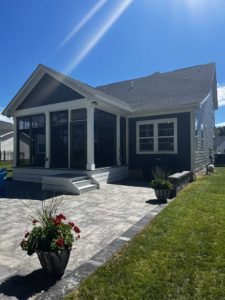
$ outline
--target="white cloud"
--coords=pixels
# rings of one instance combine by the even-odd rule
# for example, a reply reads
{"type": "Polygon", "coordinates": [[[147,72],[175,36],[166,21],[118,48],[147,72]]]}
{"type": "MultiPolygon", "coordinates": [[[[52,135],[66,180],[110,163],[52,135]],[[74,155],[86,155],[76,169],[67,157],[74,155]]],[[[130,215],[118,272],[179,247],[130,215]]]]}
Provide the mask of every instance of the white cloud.
{"type": "Polygon", "coordinates": [[[219,106],[225,106],[225,84],[218,84],[217,88],[218,94],[218,102],[219,106]]]}
{"type": "Polygon", "coordinates": [[[225,126],[225,122],[220,122],[222,123],[218,123],[214,126],[218,127],[222,127],[225,126]]]}
{"type": "Polygon", "coordinates": [[[82,48],[80,52],[75,57],[67,66],[64,70],[65,73],[70,73],[74,70],[76,66],[80,64],[80,63],[89,53],[97,44],[101,39],[108,31],[111,27],[125,11],[130,5],[134,0],[122,0],[111,13],[101,27],[96,30],[96,31],[92,33],[92,35],[88,41],[82,48]]]}

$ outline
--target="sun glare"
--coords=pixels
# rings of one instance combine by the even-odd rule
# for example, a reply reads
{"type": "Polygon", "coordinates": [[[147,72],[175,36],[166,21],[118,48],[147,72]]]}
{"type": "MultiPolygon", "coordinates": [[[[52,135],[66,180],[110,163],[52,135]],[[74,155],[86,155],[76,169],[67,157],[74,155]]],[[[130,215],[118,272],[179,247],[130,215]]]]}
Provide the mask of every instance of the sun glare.
{"type": "Polygon", "coordinates": [[[58,48],[59,51],[63,46],[64,46],[80,31],[86,24],[104,5],[109,0],[101,0],[97,2],[97,3],[84,17],[69,33],[65,38],[60,44],[58,48]]]}
{"type": "Polygon", "coordinates": [[[105,19],[105,21],[98,29],[91,33],[90,37],[86,43],[83,46],[80,51],[72,60],[64,70],[64,72],[69,74],[70,73],[75,69],[77,65],[81,63],[81,62],[96,45],[118,19],[130,5],[134,0],[123,0],[117,5],[105,19]]]}

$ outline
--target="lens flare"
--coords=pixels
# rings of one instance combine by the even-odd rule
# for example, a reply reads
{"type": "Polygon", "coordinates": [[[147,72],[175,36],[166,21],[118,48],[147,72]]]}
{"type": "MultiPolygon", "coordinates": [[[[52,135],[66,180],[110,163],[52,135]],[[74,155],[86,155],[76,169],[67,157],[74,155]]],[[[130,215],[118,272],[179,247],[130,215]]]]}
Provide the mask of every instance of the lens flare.
{"type": "Polygon", "coordinates": [[[99,11],[108,0],[101,0],[97,2],[97,3],[84,17],[69,33],[60,44],[57,49],[58,50],[59,50],[63,47],[79,32],[93,16],[99,11]]]}
{"type": "Polygon", "coordinates": [[[125,11],[130,5],[134,0],[124,0],[121,2],[115,7],[111,13],[106,19],[106,20],[101,26],[98,30],[91,34],[91,36],[84,46],[83,46],[81,50],[66,67],[64,70],[64,72],[69,74],[70,73],[75,69],[88,54],[97,44],[101,39],[108,31],[112,26],[125,11]]]}

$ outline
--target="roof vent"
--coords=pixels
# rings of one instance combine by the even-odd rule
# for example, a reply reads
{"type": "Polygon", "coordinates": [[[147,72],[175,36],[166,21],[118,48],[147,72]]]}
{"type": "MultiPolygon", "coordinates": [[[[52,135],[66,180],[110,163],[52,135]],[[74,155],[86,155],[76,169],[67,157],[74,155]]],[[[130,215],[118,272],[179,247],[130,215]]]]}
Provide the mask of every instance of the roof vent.
{"type": "Polygon", "coordinates": [[[183,80],[185,81],[189,78],[184,77],[183,80]]]}

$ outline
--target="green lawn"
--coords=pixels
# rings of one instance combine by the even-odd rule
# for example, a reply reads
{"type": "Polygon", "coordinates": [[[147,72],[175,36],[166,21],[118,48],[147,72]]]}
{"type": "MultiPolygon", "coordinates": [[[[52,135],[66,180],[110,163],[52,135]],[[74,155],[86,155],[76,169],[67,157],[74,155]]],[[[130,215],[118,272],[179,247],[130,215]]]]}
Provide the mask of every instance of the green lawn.
{"type": "Polygon", "coordinates": [[[2,168],[6,168],[7,170],[7,177],[10,178],[12,177],[13,171],[12,172],[13,166],[11,162],[10,163],[6,162],[0,162],[0,169],[2,168]]]}
{"type": "Polygon", "coordinates": [[[185,188],[173,202],[160,214],[135,238],[106,264],[98,269],[95,273],[82,282],[78,290],[66,297],[66,299],[93,299],[97,300],[102,299],[112,300],[119,299],[155,299],[225,299],[225,168],[217,168],[215,175],[202,177],[185,188]]]}

